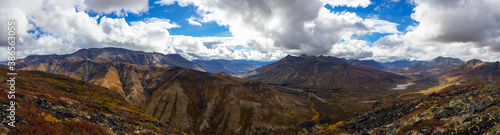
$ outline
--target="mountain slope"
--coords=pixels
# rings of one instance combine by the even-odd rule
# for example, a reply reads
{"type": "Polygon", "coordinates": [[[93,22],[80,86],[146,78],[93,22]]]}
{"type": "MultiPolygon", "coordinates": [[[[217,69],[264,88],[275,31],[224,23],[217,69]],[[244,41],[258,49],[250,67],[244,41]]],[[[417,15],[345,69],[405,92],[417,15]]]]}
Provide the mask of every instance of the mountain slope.
{"type": "Polygon", "coordinates": [[[141,79],[149,75],[149,73],[159,72],[160,68],[158,67],[166,67],[177,66],[204,71],[201,67],[176,54],[170,54],[166,55],[158,53],[149,53],[118,48],[104,48],[100,49],[94,48],[89,49],[82,49],[74,53],[65,55],[33,55],[17,61],[17,68],[21,70],[36,71],[40,71],[58,74],[77,79],[86,81],[103,86],[113,91],[121,94],[127,101],[136,106],[142,105],[146,97],[141,79]]]}
{"type": "Polygon", "coordinates": [[[155,82],[155,84],[148,85],[146,89],[156,89],[147,101],[145,105],[145,113],[150,115],[163,121],[169,122],[177,128],[184,131],[194,131],[195,133],[210,134],[294,134],[300,130],[295,124],[310,118],[298,114],[305,114],[314,115],[309,108],[309,103],[307,100],[298,98],[288,94],[280,92],[272,87],[258,81],[238,78],[225,74],[214,74],[196,71],[182,68],[175,67],[169,69],[162,74],[145,82],[155,82]]]}
{"type": "Polygon", "coordinates": [[[90,49],[81,49],[74,53],[65,55],[33,55],[29,56],[24,59],[17,61],[17,68],[24,70],[33,70],[44,71],[51,67],[51,65],[57,64],[61,62],[71,61],[74,62],[87,61],[91,61],[96,63],[117,62],[117,61],[146,66],[166,67],[169,66],[178,66],[198,70],[203,71],[203,69],[197,65],[177,54],[169,54],[165,55],[160,53],[150,53],[138,51],[134,51],[120,48],[92,48],[90,49]]]}
{"type": "Polygon", "coordinates": [[[405,83],[406,77],[393,73],[365,66],[352,65],[341,59],[333,57],[329,57],[319,56],[321,57],[307,56],[304,55],[299,57],[288,56],[272,64],[260,68],[251,73],[247,74],[242,77],[259,80],[267,83],[288,86],[304,88],[330,90],[344,90],[348,91],[373,90],[379,90],[388,89],[400,83],[405,83]]]}
{"type": "Polygon", "coordinates": [[[447,82],[444,83],[449,84],[462,84],[478,83],[488,81],[498,81],[500,78],[500,62],[485,62],[475,59],[473,59],[465,62],[452,68],[450,68],[446,71],[439,74],[437,75],[440,75],[445,78],[447,78],[447,82]]]}
{"type": "MultiPolygon", "coordinates": [[[[128,104],[120,94],[106,89],[106,88],[81,81],[58,75],[40,72],[32,72],[19,71],[16,77],[16,93],[15,97],[16,107],[16,119],[15,128],[10,128],[5,122],[0,125],[0,134],[112,134],[138,134],[142,133],[147,134],[184,134],[150,116],[145,114],[139,109],[128,104]]],[[[0,106],[4,111],[0,112],[2,122],[11,121],[6,118],[8,112],[4,110],[10,108],[9,103],[12,100],[7,98],[9,86],[3,82],[0,86],[0,106]]],[[[0,68],[0,80],[4,82],[11,77],[6,75],[7,69],[0,68]]]]}
{"type": "Polygon", "coordinates": [[[199,65],[208,72],[214,73],[218,73],[223,72],[232,75],[237,75],[246,73],[249,71],[254,70],[258,68],[273,63],[271,62],[262,62],[256,61],[236,60],[227,60],[217,59],[215,60],[194,60],[191,62],[195,63],[199,65]]]}
{"type": "Polygon", "coordinates": [[[361,60],[356,59],[352,60],[347,60],[349,63],[353,63],[366,66],[378,69],[385,69],[385,67],[383,65],[376,61],[372,60],[361,60]]]}
{"type": "Polygon", "coordinates": [[[488,81],[497,81],[500,77],[500,69],[499,71],[500,62],[484,62],[480,60],[474,59],[465,62],[457,61],[449,63],[450,59],[444,62],[437,62],[426,64],[418,68],[410,67],[406,72],[412,75],[418,85],[426,85],[420,93],[425,93],[429,94],[433,92],[444,88],[453,85],[463,85],[467,84],[483,82],[488,81]],[[440,63],[442,64],[435,64],[440,63]]]}
{"type": "Polygon", "coordinates": [[[419,62],[409,65],[409,71],[412,72],[442,72],[447,70],[447,69],[455,67],[465,62],[457,58],[445,57],[440,56],[438,57],[437,57],[428,62],[419,62]]]}
{"type": "Polygon", "coordinates": [[[128,63],[124,62],[116,62],[98,63],[86,60],[82,61],[72,61],[64,60],[61,62],[53,62],[57,64],[49,64],[45,70],[43,70],[44,72],[53,73],[70,77],[76,79],[87,81],[107,88],[112,91],[119,93],[123,97],[130,103],[136,106],[142,105],[146,97],[142,81],[142,78],[149,76],[149,73],[156,73],[164,71],[165,69],[161,67],[146,67],[128,63]]]}

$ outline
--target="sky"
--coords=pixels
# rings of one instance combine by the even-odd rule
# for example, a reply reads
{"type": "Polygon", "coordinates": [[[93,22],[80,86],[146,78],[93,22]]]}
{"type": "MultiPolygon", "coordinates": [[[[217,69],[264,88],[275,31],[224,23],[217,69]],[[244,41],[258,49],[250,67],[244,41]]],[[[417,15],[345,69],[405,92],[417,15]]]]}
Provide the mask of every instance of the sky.
{"type": "Polygon", "coordinates": [[[494,62],[500,60],[500,0],[494,0],[0,0],[0,27],[0,45],[0,61],[7,61],[7,21],[16,20],[17,36],[16,54],[19,59],[29,55],[68,54],[84,48],[118,47],[127,49],[168,54],[179,54],[190,60],[201,59],[239,59],[265,61],[276,61],[287,55],[319,55],[340,57],[350,59],[372,59],[382,62],[389,62],[399,60],[429,60],[438,56],[455,57],[464,60],[477,59],[494,62]]]}

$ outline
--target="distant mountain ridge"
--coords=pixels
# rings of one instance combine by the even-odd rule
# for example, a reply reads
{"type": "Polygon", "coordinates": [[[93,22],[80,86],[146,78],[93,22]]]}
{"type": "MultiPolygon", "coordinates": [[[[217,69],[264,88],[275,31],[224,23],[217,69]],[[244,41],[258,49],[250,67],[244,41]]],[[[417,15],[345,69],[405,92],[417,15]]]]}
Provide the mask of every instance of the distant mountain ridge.
{"type": "Polygon", "coordinates": [[[303,55],[298,57],[290,56],[290,55],[272,64],[260,68],[251,73],[241,76],[253,79],[260,80],[267,83],[281,85],[296,87],[318,89],[323,89],[352,90],[357,91],[362,90],[387,89],[398,83],[403,83],[408,79],[404,76],[366,66],[352,65],[341,58],[320,56],[319,57],[303,55]]]}
{"type": "Polygon", "coordinates": [[[254,70],[260,67],[273,63],[274,62],[262,62],[258,61],[238,60],[231,60],[215,59],[213,60],[193,60],[192,62],[197,64],[199,65],[208,72],[214,73],[218,73],[223,72],[232,75],[238,75],[246,73],[252,70],[254,70]]]}
{"type": "Polygon", "coordinates": [[[403,68],[408,67],[413,64],[416,63],[422,62],[422,63],[427,61],[418,61],[402,60],[397,60],[397,61],[381,63],[385,68],[386,69],[390,71],[394,71],[400,68],[403,68]]]}
{"type": "Polygon", "coordinates": [[[463,63],[463,61],[457,58],[445,57],[440,56],[438,57],[437,57],[428,62],[420,62],[414,63],[409,66],[410,69],[417,70],[426,70],[436,68],[448,68],[457,66],[463,63]]]}
{"type": "Polygon", "coordinates": [[[353,63],[366,66],[375,68],[380,69],[385,69],[385,66],[384,66],[380,63],[374,60],[364,60],[353,59],[349,60],[345,60],[351,63],[353,63]]]}
{"type": "Polygon", "coordinates": [[[24,59],[19,60],[17,65],[19,69],[22,69],[26,67],[30,68],[25,70],[37,70],[42,71],[54,64],[65,61],[77,62],[82,61],[91,61],[97,63],[115,62],[118,61],[145,66],[167,67],[168,66],[178,66],[203,71],[201,67],[193,63],[188,60],[177,54],[171,54],[151,53],[139,51],[135,51],[119,48],[92,48],[88,49],[81,49],[74,53],[65,55],[32,55],[28,56],[24,59]]]}

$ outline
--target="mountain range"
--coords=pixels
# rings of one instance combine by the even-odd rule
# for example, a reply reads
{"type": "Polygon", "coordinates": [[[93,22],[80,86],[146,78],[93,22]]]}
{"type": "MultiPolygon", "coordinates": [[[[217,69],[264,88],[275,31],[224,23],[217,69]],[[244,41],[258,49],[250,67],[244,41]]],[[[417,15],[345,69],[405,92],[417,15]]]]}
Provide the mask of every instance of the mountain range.
{"type": "Polygon", "coordinates": [[[145,66],[162,67],[175,66],[179,66],[191,69],[204,71],[200,66],[193,63],[181,56],[177,54],[167,54],[167,55],[159,53],[148,53],[140,51],[135,51],[119,48],[92,48],[90,49],[81,49],[74,53],[65,55],[32,55],[25,58],[17,61],[17,68],[23,70],[35,70],[47,72],[51,72],[58,69],[56,67],[62,64],[68,63],[69,64],[76,62],[89,61],[96,63],[119,62],[123,62],[145,66]]]}
{"type": "MultiPolygon", "coordinates": [[[[196,60],[190,61],[177,54],[166,54],[136,51],[118,48],[91,48],[64,55],[33,55],[16,61],[19,72],[21,94],[16,102],[33,109],[20,108],[24,114],[20,114],[23,128],[11,130],[1,127],[3,133],[25,134],[32,133],[69,134],[79,132],[86,134],[101,134],[105,133],[126,134],[138,133],[153,134],[181,134],[185,133],[200,134],[297,134],[306,133],[329,134],[351,133],[358,134],[403,134],[416,131],[423,134],[432,133],[492,133],[498,126],[496,118],[498,113],[497,93],[500,74],[500,62],[485,62],[475,59],[467,61],[448,57],[438,57],[429,61],[398,61],[386,63],[380,63],[373,60],[350,60],[328,56],[287,56],[276,62],[264,62],[240,60],[196,60]],[[458,121],[471,123],[463,125],[450,125],[458,121]],[[475,111],[475,106],[484,107],[475,111]],[[458,101],[466,98],[470,101],[458,101]],[[471,106],[475,112],[470,113],[471,106]]],[[[5,103],[7,85],[1,85],[0,101],[5,103]]],[[[1,80],[7,80],[6,69],[1,69],[1,80]]],[[[0,67],[6,67],[6,63],[1,63],[0,67]]]]}
{"type": "Polygon", "coordinates": [[[108,89],[107,91],[115,93],[129,104],[142,109],[140,111],[161,121],[165,122],[181,131],[206,134],[234,134],[238,133],[251,134],[295,133],[301,129],[294,125],[309,118],[302,115],[314,115],[310,108],[310,102],[306,99],[301,99],[289,94],[281,92],[264,83],[253,80],[239,78],[223,73],[207,73],[197,65],[190,62],[177,55],[167,55],[148,53],[112,48],[102,49],[85,49],[69,55],[30,56],[25,59],[18,60],[21,70],[38,71],[53,73],[99,85],[108,89]],[[191,68],[180,67],[186,66],[191,68]]]}

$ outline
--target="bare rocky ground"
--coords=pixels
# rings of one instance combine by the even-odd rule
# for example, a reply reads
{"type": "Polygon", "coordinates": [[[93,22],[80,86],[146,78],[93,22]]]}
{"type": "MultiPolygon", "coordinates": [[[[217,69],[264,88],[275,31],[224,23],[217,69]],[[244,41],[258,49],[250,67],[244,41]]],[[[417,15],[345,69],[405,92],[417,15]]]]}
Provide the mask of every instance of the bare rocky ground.
{"type": "Polygon", "coordinates": [[[496,83],[485,82],[464,86],[458,86],[446,89],[438,93],[433,93],[425,97],[400,102],[390,106],[375,106],[369,111],[364,114],[361,114],[348,121],[344,121],[330,125],[326,128],[316,133],[322,134],[375,134],[379,135],[392,134],[422,134],[427,135],[436,134],[440,135],[463,134],[500,134],[500,110],[499,106],[500,100],[500,91],[496,83]]]}

